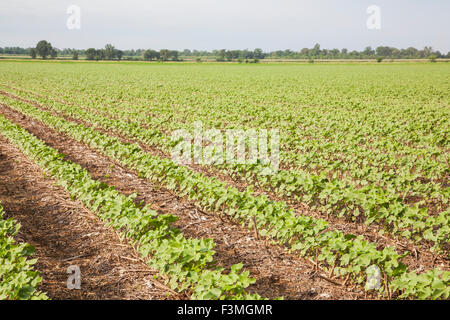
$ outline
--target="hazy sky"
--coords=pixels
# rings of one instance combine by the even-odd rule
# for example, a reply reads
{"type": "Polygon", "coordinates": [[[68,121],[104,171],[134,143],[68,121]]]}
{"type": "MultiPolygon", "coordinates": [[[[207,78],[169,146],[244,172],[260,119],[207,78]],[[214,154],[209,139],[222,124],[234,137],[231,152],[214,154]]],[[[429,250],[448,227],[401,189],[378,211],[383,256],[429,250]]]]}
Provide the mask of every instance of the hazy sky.
{"type": "Polygon", "coordinates": [[[0,47],[11,46],[33,47],[38,40],[46,39],[59,48],[75,48],[102,47],[108,42],[120,49],[142,48],[197,49],[251,49],[259,47],[266,51],[280,49],[299,50],[304,47],[312,47],[317,41],[324,48],[346,48],[360,50],[367,46],[387,45],[402,48],[413,46],[419,48],[429,45],[443,53],[450,51],[450,0],[274,0],[57,0],[0,0],[0,47]],[[366,11],[371,4],[381,8],[381,30],[369,30],[365,24],[369,16],[366,11]],[[69,5],[78,5],[81,9],[81,29],[69,30],[65,24],[70,15],[66,12],[69,5]]]}

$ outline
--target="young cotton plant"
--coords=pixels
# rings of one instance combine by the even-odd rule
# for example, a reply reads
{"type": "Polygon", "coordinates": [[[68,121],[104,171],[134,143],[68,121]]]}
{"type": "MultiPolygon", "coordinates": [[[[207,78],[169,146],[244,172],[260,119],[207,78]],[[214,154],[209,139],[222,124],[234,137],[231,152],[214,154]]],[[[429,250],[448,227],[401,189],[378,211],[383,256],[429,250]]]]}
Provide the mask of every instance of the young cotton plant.
{"type": "Polygon", "coordinates": [[[33,266],[37,260],[28,258],[35,253],[34,249],[31,245],[24,243],[16,243],[13,237],[18,233],[21,226],[12,219],[4,219],[3,216],[4,215],[2,206],[0,204],[0,300],[48,300],[48,296],[37,289],[38,285],[41,283],[42,279],[37,271],[33,270],[33,266]]]}

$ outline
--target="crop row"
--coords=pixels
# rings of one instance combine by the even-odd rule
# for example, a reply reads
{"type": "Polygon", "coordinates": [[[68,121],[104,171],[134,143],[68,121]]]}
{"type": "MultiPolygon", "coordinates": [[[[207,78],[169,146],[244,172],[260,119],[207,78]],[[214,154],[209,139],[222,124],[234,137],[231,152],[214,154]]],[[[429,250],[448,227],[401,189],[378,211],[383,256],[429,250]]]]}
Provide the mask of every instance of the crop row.
{"type": "MultiPolygon", "coordinates": [[[[320,132],[329,125],[321,121],[335,114],[330,111],[350,113],[348,124],[357,130],[356,126],[351,123],[353,119],[363,125],[360,129],[364,131],[368,138],[375,136],[387,136],[398,139],[402,143],[418,146],[423,142],[427,145],[434,145],[430,131],[436,123],[424,122],[424,118],[430,119],[429,108],[447,102],[445,78],[449,75],[446,68],[425,66],[378,67],[362,66],[351,68],[332,66],[324,66],[319,69],[313,69],[302,66],[267,66],[249,69],[241,68],[225,68],[218,66],[102,66],[46,65],[20,66],[3,64],[5,82],[30,84],[27,88],[34,87],[39,92],[49,91],[73,98],[72,94],[92,96],[91,105],[104,101],[106,105],[121,104],[132,101],[141,110],[155,110],[171,104],[184,103],[183,109],[178,114],[181,120],[192,109],[196,109],[200,116],[207,114],[205,106],[210,105],[219,112],[228,111],[227,121],[235,119],[237,109],[244,112],[239,114],[243,120],[254,116],[250,111],[257,109],[263,112],[267,106],[278,104],[282,113],[294,113],[299,116],[305,115],[302,110],[292,110],[292,105],[308,107],[306,114],[314,114],[314,124],[320,132]],[[355,86],[354,80],[362,82],[355,86]],[[322,107],[326,108],[320,118],[322,107]],[[414,121],[405,122],[405,117],[414,121]],[[371,86],[365,86],[369,80],[371,86]],[[68,90],[61,91],[62,86],[68,90]],[[258,108],[261,104],[265,108],[258,108]]],[[[327,129],[333,135],[335,126],[327,129]]]]}
{"type": "MultiPolygon", "coordinates": [[[[273,192],[279,196],[308,204],[324,214],[334,214],[340,217],[357,217],[363,214],[366,224],[377,222],[393,233],[418,242],[424,239],[433,243],[432,251],[440,252],[442,247],[447,243],[450,232],[450,209],[445,210],[438,215],[430,216],[425,208],[421,207],[417,204],[413,206],[406,205],[396,193],[389,192],[380,187],[369,185],[360,188],[356,188],[336,178],[329,178],[325,172],[318,174],[312,174],[302,170],[281,170],[269,175],[261,174],[261,165],[218,165],[217,167],[223,169],[223,173],[246,180],[249,184],[267,191],[273,192]]],[[[158,144],[167,146],[166,138],[158,132],[152,129],[142,130],[139,125],[118,119],[113,119],[70,105],[49,102],[44,105],[73,118],[86,122],[93,126],[116,132],[148,145],[158,144]]],[[[9,103],[13,101],[0,96],[9,103]]],[[[165,152],[169,151],[164,147],[165,152]]]]}
{"type": "Polygon", "coordinates": [[[441,290],[441,283],[448,285],[446,272],[438,270],[429,270],[426,274],[434,273],[440,275],[431,280],[424,286],[415,280],[419,276],[413,271],[408,273],[407,266],[400,262],[403,256],[399,254],[391,247],[386,247],[382,250],[377,250],[376,244],[367,241],[362,238],[330,229],[326,221],[296,214],[282,202],[271,201],[264,195],[254,196],[250,190],[239,192],[236,188],[227,186],[217,179],[205,177],[203,174],[194,172],[185,167],[174,164],[171,160],[154,156],[144,152],[135,144],[121,143],[119,139],[101,133],[89,127],[83,126],[53,115],[49,112],[38,109],[28,104],[17,101],[9,101],[9,106],[30,117],[35,119],[56,130],[67,134],[76,140],[82,142],[106,155],[128,168],[136,171],[142,176],[175,191],[181,196],[187,196],[206,210],[210,210],[230,217],[253,229],[255,221],[260,234],[288,247],[302,256],[315,258],[318,265],[335,276],[359,283],[365,280],[365,270],[372,265],[378,266],[385,276],[380,291],[392,295],[396,289],[400,293],[408,291],[408,296],[433,298],[448,297],[448,290],[441,290]]]}
{"type": "MultiPolygon", "coordinates": [[[[0,132],[13,144],[22,150],[24,154],[31,158],[75,198],[83,202],[86,207],[95,212],[109,225],[117,230],[135,246],[144,259],[147,259],[149,265],[165,276],[166,281],[173,290],[189,293],[192,299],[261,299],[258,295],[247,294],[244,289],[256,281],[249,277],[249,271],[241,271],[242,264],[232,265],[230,273],[224,273],[223,268],[213,266],[217,263],[213,259],[215,243],[210,239],[199,239],[185,238],[183,234],[171,225],[177,218],[171,215],[163,214],[158,214],[147,206],[141,208],[132,201],[137,195],[132,195],[128,197],[118,193],[114,188],[91,178],[88,172],[79,165],[63,159],[64,156],[19,126],[12,123],[0,114],[0,132]]],[[[28,247],[18,247],[13,251],[16,255],[26,251],[28,247]]],[[[0,268],[8,268],[9,264],[2,264],[0,268]]],[[[36,284],[39,278],[35,278],[32,283],[36,284]]]]}
{"type": "Polygon", "coordinates": [[[40,274],[32,268],[37,260],[28,258],[35,253],[34,247],[26,243],[17,243],[13,237],[19,232],[20,224],[11,218],[7,219],[4,218],[4,211],[0,204],[0,300],[48,300],[48,296],[37,289],[42,280],[40,274]]]}
{"type": "MultiPolygon", "coordinates": [[[[351,122],[352,114],[346,113],[344,117],[329,120],[320,118],[320,114],[304,116],[295,116],[289,115],[287,119],[278,119],[284,115],[268,110],[251,115],[257,126],[264,127],[270,124],[281,129],[281,137],[282,143],[281,158],[283,166],[300,169],[307,172],[325,172],[330,176],[338,177],[350,185],[357,187],[373,184],[393,193],[401,195],[403,199],[409,202],[414,199],[427,200],[429,206],[435,199],[447,203],[450,189],[441,187],[442,178],[449,173],[445,155],[441,148],[424,145],[413,147],[384,138],[380,141],[371,141],[370,148],[366,148],[362,141],[369,131],[361,126],[367,122],[360,120],[358,125],[351,122]],[[325,133],[318,129],[318,126],[328,125],[330,129],[325,133]],[[327,136],[334,136],[334,141],[328,141],[327,136]]],[[[190,113],[179,119],[177,113],[163,116],[153,112],[150,118],[147,111],[125,101],[118,106],[103,104],[95,96],[82,99],[78,93],[72,96],[71,101],[78,100],[80,104],[87,105],[86,110],[103,114],[150,127],[153,131],[168,132],[181,128],[192,129],[192,122],[201,119],[206,126],[215,127],[227,116],[228,111],[220,109],[214,111],[214,118],[203,115],[200,109],[196,114],[190,113]],[[171,119],[166,121],[160,117],[171,119]]],[[[445,136],[447,131],[433,132],[436,136],[445,136]]],[[[21,92],[20,95],[25,95],[29,98],[37,99],[28,93],[21,92]]],[[[427,121],[429,129],[434,130],[433,122],[427,121]]],[[[227,123],[227,127],[239,125],[237,122],[227,123]]],[[[155,142],[168,144],[169,140],[155,142]]]]}
{"type": "Polygon", "coordinates": [[[412,107],[405,116],[415,120],[397,124],[398,113],[385,106],[353,106],[344,113],[340,112],[333,113],[332,107],[309,108],[306,114],[299,111],[285,110],[281,112],[276,108],[270,107],[252,110],[249,106],[239,105],[239,113],[236,117],[234,110],[215,105],[203,108],[195,103],[195,112],[183,104],[182,112],[168,108],[155,109],[148,101],[145,105],[135,104],[142,99],[130,95],[139,89],[129,88],[131,92],[127,98],[133,98],[131,103],[120,96],[120,104],[107,102],[115,99],[117,89],[113,86],[106,89],[100,100],[96,93],[81,99],[87,89],[65,94],[70,97],[69,102],[78,100],[81,104],[95,107],[115,115],[128,115],[139,119],[155,130],[175,130],[181,126],[192,127],[191,123],[195,120],[203,120],[207,126],[218,127],[248,126],[242,121],[241,108],[245,108],[252,120],[252,125],[260,127],[275,126],[281,129],[283,141],[281,158],[286,165],[308,171],[324,171],[356,186],[371,184],[384,188],[388,193],[398,193],[406,201],[426,200],[429,207],[436,200],[447,202],[450,190],[442,186],[442,181],[448,173],[447,158],[442,151],[448,146],[445,111],[430,107],[412,107]],[[404,133],[412,135],[419,143],[400,141],[394,139],[404,133]],[[382,112],[383,108],[387,110],[381,119],[372,115],[382,112]],[[380,133],[377,139],[370,138],[378,132],[380,133]],[[170,122],[165,122],[163,118],[171,118],[170,122]],[[215,110],[212,118],[211,108],[215,110]],[[148,109],[152,112],[150,118],[148,109]]]}

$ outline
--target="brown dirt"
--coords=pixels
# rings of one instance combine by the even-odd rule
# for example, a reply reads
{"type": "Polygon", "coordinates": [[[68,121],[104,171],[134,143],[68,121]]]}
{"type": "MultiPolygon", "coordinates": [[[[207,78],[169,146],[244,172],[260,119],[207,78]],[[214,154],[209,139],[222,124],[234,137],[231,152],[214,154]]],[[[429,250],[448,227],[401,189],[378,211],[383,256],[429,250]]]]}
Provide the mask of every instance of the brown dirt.
{"type": "Polygon", "coordinates": [[[215,259],[227,269],[234,263],[243,262],[244,266],[258,282],[249,290],[258,293],[266,297],[272,298],[283,296],[287,299],[361,299],[365,297],[360,288],[339,285],[339,280],[326,281],[327,275],[314,272],[312,265],[309,261],[287,253],[279,246],[273,246],[262,240],[258,240],[256,234],[252,231],[248,231],[228,220],[221,220],[217,215],[206,213],[195,207],[194,203],[178,197],[169,191],[154,185],[146,180],[138,178],[137,174],[123,167],[82,144],[77,142],[63,134],[58,133],[39,122],[18,113],[3,105],[1,111],[7,118],[19,124],[52,147],[65,154],[67,159],[78,163],[89,171],[93,178],[101,180],[116,187],[118,191],[127,194],[138,192],[139,196],[138,200],[151,205],[152,209],[162,213],[169,213],[180,217],[177,226],[183,231],[186,236],[212,238],[217,243],[215,259]]]}
{"type": "Polygon", "coordinates": [[[4,208],[6,217],[16,219],[22,226],[16,240],[32,244],[36,250],[35,258],[39,259],[34,268],[42,274],[43,281],[39,288],[48,294],[51,299],[167,299],[166,290],[152,277],[156,272],[148,267],[138,256],[134,249],[126,243],[121,242],[117,234],[102,223],[97,216],[86,209],[77,201],[72,201],[69,194],[52,180],[44,177],[41,169],[22,154],[16,147],[8,143],[6,139],[0,135],[0,201],[4,208]],[[67,268],[72,265],[80,266],[81,273],[81,290],[67,290],[67,268]]]}

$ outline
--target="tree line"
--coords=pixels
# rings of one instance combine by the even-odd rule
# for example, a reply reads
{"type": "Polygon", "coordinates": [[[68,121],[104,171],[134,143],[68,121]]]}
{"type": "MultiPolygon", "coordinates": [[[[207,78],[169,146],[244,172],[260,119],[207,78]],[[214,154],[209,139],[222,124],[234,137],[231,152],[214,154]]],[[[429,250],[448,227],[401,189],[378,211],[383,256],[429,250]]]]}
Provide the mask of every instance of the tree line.
{"type": "Polygon", "coordinates": [[[252,51],[248,50],[214,50],[210,52],[202,52],[185,50],[179,55],[186,56],[213,56],[222,61],[229,61],[236,60],[240,58],[245,59],[264,59],[268,58],[273,59],[374,59],[378,58],[403,59],[420,59],[429,58],[433,56],[437,58],[450,58],[450,51],[445,55],[438,51],[433,50],[433,48],[428,46],[421,50],[411,47],[404,49],[399,49],[392,47],[384,46],[380,46],[374,49],[370,46],[361,51],[344,49],[322,49],[318,43],[312,48],[304,48],[299,51],[294,51],[289,49],[285,50],[280,50],[269,52],[263,52],[263,50],[258,48],[252,51]]]}
{"type": "Polygon", "coordinates": [[[43,59],[54,58],[58,56],[71,56],[76,60],[82,55],[88,60],[123,60],[170,61],[179,61],[184,58],[195,57],[198,61],[203,57],[214,59],[218,61],[236,61],[241,62],[245,60],[247,63],[251,58],[255,63],[261,59],[307,59],[311,60],[316,59],[399,59],[450,58],[450,52],[444,54],[428,46],[420,50],[413,47],[402,49],[386,46],[380,46],[375,48],[367,47],[361,51],[344,49],[322,49],[320,45],[316,44],[313,48],[304,48],[299,51],[294,51],[289,49],[266,52],[259,48],[252,50],[229,50],[225,49],[208,51],[202,51],[186,49],[182,51],[163,49],[158,51],[153,49],[119,50],[109,43],[102,49],[91,48],[84,50],[71,49],[67,48],[62,50],[54,48],[46,39],[38,42],[35,48],[30,48],[10,47],[0,48],[0,54],[26,54],[34,58],[38,56],[43,59]]]}

